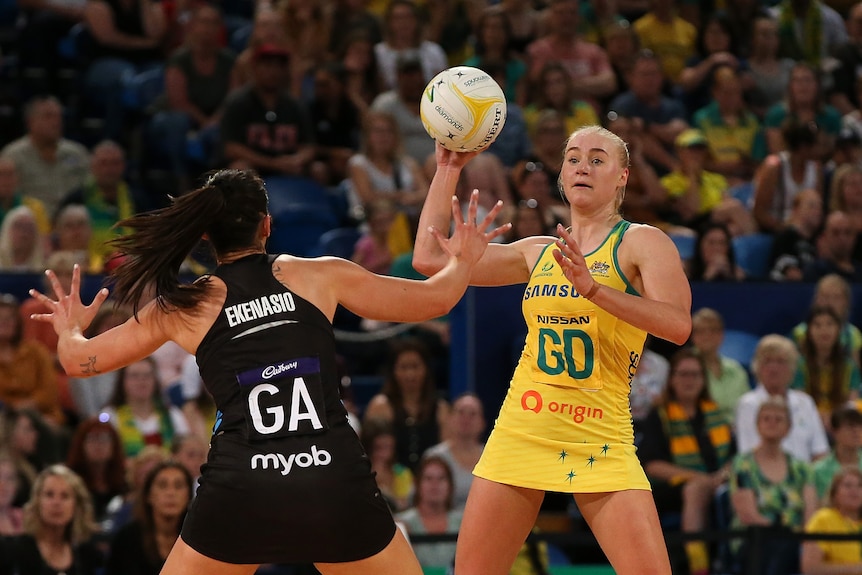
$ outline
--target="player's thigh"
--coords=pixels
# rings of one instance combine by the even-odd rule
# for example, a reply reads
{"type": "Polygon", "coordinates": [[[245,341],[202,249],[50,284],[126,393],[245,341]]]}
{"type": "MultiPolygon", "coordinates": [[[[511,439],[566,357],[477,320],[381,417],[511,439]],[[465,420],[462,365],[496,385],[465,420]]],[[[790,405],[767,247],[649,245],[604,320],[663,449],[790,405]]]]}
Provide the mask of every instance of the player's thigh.
{"type": "Polygon", "coordinates": [[[257,564],[251,565],[247,564],[241,565],[227,563],[210,558],[195,551],[179,537],[168,556],[159,575],[199,575],[203,573],[210,575],[253,575],[258,568],[257,564]]]}
{"type": "Polygon", "coordinates": [[[459,532],[455,562],[457,575],[506,575],[536,520],[544,495],[542,491],[506,485],[475,477],[471,486],[459,532]]]}
{"type": "Polygon", "coordinates": [[[671,571],[666,546],[651,492],[644,490],[625,490],[616,492],[575,494],[575,500],[579,509],[608,559],[618,575],[670,575],[671,571]]]}
{"type": "Polygon", "coordinates": [[[324,575],[422,575],[423,571],[412,549],[400,529],[395,529],[395,534],[392,540],[383,550],[368,558],[344,563],[316,563],[315,567],[324,575]]]}

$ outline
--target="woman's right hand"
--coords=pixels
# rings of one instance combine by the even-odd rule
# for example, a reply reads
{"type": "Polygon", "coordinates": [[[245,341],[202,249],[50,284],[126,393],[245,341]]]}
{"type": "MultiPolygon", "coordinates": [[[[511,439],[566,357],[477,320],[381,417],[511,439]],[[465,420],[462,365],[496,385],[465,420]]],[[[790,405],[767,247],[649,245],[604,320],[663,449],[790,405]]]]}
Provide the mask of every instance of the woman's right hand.
{"type": "Polygon", "coordinates": [[[438,167],[452,167],[461,168],[466,165],[469,161],[481,152],[458,152],[449,150],[443,147],[439,142],[435,142],[435,159],[438,167]]]}
{"type": "Polygon", "coordinates": [[[30,317],[35,320],[52,323],[57,335],[77,329],[83,332],[90,324],[109,294],[107,288],[101,288],[90,305],[84,305],[80,298],[80,265],[74,264],[70,293],[67,295],[55,274],[52,270],[46,270],[47,277],[57,299],[56,301],[34,289],[29,290],[30,295],[45,304],[51,309],[50,313],[34,314],[30,317]]]}

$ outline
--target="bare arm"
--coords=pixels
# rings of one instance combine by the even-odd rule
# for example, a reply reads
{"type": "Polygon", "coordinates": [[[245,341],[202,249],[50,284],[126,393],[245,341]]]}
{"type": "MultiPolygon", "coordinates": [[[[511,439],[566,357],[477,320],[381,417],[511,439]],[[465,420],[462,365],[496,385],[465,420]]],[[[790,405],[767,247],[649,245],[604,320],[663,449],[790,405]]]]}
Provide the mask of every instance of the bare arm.
{"type": "MultiPolygon", "coordinates": [[[[432,180],[420,217],[414,250],[413,265],[416,270],[426,275],[432,275],[445,265],[446,257],[428,228],[445,229],[448,224],[450,216],[450,202],[456,191],[456,187],[464,166],[476,153],[457,153],[446,150],[438,145],[436,153],[437,168],[432,180]]],[[[528,282],[531,266],[527,262],[527,255],[534,246],[540,243],[548,244],[553,238],[530,238],[510,244],[491,244],[474,267],[470,281],[474,285],[503,285],[528,282]]]]}
{"type": "Polygon", "coordinates": [[[166,31],[166,25],[164,17],[164,13],[160,3],[154,3],[149,0],[138,0],[140,7],[140,14],[143,26],[144,34],[149,37],[159,41],[163,38],[166,31]]]}
{"type": "Polygon", "coordinates": [[[664,144],[668,145],[672,145],[675,139],[681,132],[689,127],[684,119],[676,118],[665,124],[650,124],[646,133],[655,137],[664,144]]]}
{"type": "Polygon", "coordinates": [[[804,485],[803,491],[804,515],[804,520],[806,524],[809,521],[819,507],[819,504],[815,487],[812,484],[804,485]]]}
{"type": "Polygon", "coordinates": [[[103,2],[88,2],[84,9],[84,20],[89,31],[99,43],[116,48],[127,49],[148,49],[157,47],[160,41],[161,36],[148,35],[144,37],[133,36],[119,31],[116,27],[110,8],[103,2]]]}
{"type": "Polygon", "coordinates": [[[640,297],[598,284],[593,279],[575,239],[559,224],[557,230],[564,241],[557,240],[554,255],[569,280],[580,294],[589,294],[590,301],[624,321],[655,336],[681,345],[687,341],[691,331],[691,291],[676,248],[671,239],[658,229],[643,225],[632,226],[626,234],[619,253],[621,265],[625,268],[628,264],[634,267],[642,285],[640,297]]]}
{"type": "Polygon", "coordinates": [[[201,126],[206,124],[209,119],[200,109],[189,101],[188,94],[188,84],[187,79],[182,71],[178,68],[172,66],[167,68],[165,75],[165,90],[169,105],[174,110],[185,112],[191,116],[196,124],[201,126]]]}
{"type": "Polygon", "coordinates": [[[416,161],[409,157],[404,157],[402,161],[411,174],[413,181],[412,189],[406,189],[401,191],[402,195],[400,201],[401,205],[418,206],[423,203],[427,193],[428,187],[428,182],[421,167],[416,161]]]}
{"type": "Polygon", "coordinates": [[[824,552],[817,541],[805,541],[802,543],[801,560],[800,564],[803,575],[839,575],[862,574],[862,563],[840,564],[827,564],[825,561],[825,556],[824,552]]]}
{"type": "Polygon", "coordinates": [[[754,203],[752,211],[754,218],[761,230],[775,232],[780,228],[781,224],[771,213],[771,208],[775,191],[778,184],[779,162],[778,157],[772,156],[766,160],[760,172],[755,178],[754,191],[754,203]]]}
{"type": "Polygon", "coordinates": [[[499,206],[489,212],[482,222],[475,222],[479,194],[474,194],[471,199],[467,221],[463,219],[458,201],[454,197],[450,199],[450,212],[455,219],[455,230],[451,238],[445,239],[438,228],[432,232],[447,260],[443,268],[426,280],[415,280],[377,275],[352,262],[340,258],[326,257],[309,260],[281,255],[272,271],[277,279],[316,305],[327,317],[332,318],[339,304],[363,318],[393,322],[420,322],[445,315],[464,295],[473,266],[482,256],[489,241],[505,232],[509,226],[500,227],[490,232],[484,232],[499,212],[499,206]]]}
{"type": "Polygon", "coordinates": [[[732,494],[731,499],[731,503],[734,511],[744,526],[767,526],[771,525],[770,520],[759,512],[756,496],[753,490],[749,488],[739,490],[732,494]]]}
{"type": "Polygon", "coordinates": [[[786,147],[784,143],[780,128],[769,127],[765,131],[766,134],[767,150],[769,154],[774,154],[785,149],[786,147]]]}
{"type": "Polygon", "coordinates": [[[164,316],[155,301],[149,303],[138,313],[138,319],[132,318],[120,325],[88,340],[83,333],[108,295],[108,289],[100,290],[90,305],[86,306],[80,301],[80,268],[75,264],[70,292],[68,296],[52,271],[46,272],[57,300],[53,300],[35,290],[31,290],[30,294],[49,306],[51,313],[34,315],[33,319],[52,323],[59,339],[57,351],[60,362],[68,375],[74,377],[88,377],[116,369],[148,356],[169,340],[159,316],[164,316]]]}
{"type": "Polygon", "coordinates": [[[692,479],[696,476],[701,475],[707,476],[707,474],[683,467],[664,460],[652,460],[647,463],[644,468],[645,472],[651,477],[667,482],[692,479]]]}
{"type": "Polygon", "coordinates": [[[644,157],[654,164],[664,167],[669,171],[673,171],[678,163],[677,158],[666,149],[660,138],[648,132],[642,133],[643,147],[643,153],[644,157]]]}
{"type": "Polygon", "coordinates": [[[616,76],[612,70],[608,70],[595,75],[579,78],[577,84],[577,91],[579,94],[593,97],[604,97],[616,92],[617,88],[616,76]]]}
{"type": "Polygon", "coordinates": [[[225,157],[232,161],[241,161],[256,169],[262,168],[290,175],[297,175],[301,174],[305,165],[314,158],[314,146],[308,145],[300,146],[295,153],[271,157],[257,152],[244,144],[234,141],[224,143],[225,157]]]}
{"type": "Polygon", "coordinates": [[[651,205],[658,207],[664,204],[667,200],[667,192],[661,184],[655,170],[649,162],[647,162],[643,154],[639,150],[631,156],[631,165],[633,170],[637,170],[637,174],[646,197],[651,205]]]}
{"type": "Polygon", "coordinates": [[[348,175],[353,188],[362,203],[366,204],[375,199],[377,195],[371,185],[370,179],[364,167],[351,164],[348,170],[348,175]]]}

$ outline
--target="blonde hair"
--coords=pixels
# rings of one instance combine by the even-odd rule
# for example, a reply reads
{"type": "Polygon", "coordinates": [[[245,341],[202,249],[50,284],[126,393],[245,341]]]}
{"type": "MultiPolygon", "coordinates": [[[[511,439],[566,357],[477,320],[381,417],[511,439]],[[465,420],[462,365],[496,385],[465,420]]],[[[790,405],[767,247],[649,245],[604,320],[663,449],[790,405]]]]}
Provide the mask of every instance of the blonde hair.
{"type": "Polygon", "coordinates": [[[753,371],[757,372],[762,361],[768,356],[781,355],[794,367],[799,357],[798,349],[795,343],[786,337],[776,334],[770,334],[761,338],[758,343],[751,363],[753,371]]]}
{"type": "Polygon", "coordinates": [[[711,308],[701,308],[692,314],[692,324],[708,325],[712,325],[716,326],[720,329],[724,330],[724,322],[723,318],[719,312],[711,308]]]}
{"type": "Polygon", "coordinates": [[[87,270],[88,262],[87,253],[80,250],[60,250],[52,253],[46,260],[45,267],[60,273],[64,272],[71,273],[76,263],[82,268],[82,272],[87,270]]]}
{"type": "MultiPolygon", "coordinates": [[[[829,288],[837,288],[843,295],[847,304],[847,308],[843,310],[836,310],[841,316],[842,322],[847,322],[849,310],[852,305],[852,291],[849,283],[841,276],[834,273],[826,275],[819,279],[815,285],[814,295],[812,299],[812,305],[817,302],[819,297],[822,297],[822,290],[829,288]]],[[[820,301],[820,305],[829,305],[820,301]]]]}
{"type": "MultiPolygon", "coordinates": [[[[400,130],[396,119],[391,113],[374,110],[369,110],[364,115],[362,122],[362,127],[360,147],[361,152],[369,157],[370,148],[369,143],[372,123],[377,122],[382,122],[386,124],[392,132],[392,137],[394,141],[393,149],[389,153],[387,159],[395,163],[403,154],[403,144],[400,130]]],[[[394,169],[400,169],[397,165],[394,169]]]]}
{"type": "Polygon", "coordinates": [[[759,407],[757,413],[756,420],[759,420],[762,413],[767,410],[774,410],[781,411],[786,415],[789,425],[791,422],[791,411],[788,403],[784,396],[778,395],[770,395],[759,407]]]}
{"type": "Polygon", "coordinates": [[[854,164],[843,164],[835,170],[830,187],[830,194],[829,211],[846,211],[846,204],[843,191],[843,188],[848,177],[853,174],[858,174],[862,175],[862,168],[854,164]]]}
{"type": "Polygon", "coordinates": [[[20,205],[10,210],[3,219],[0,229],[0,268],[10,269],[15,268],[25,268],[30,271],[42,271],[44,267],[44,238],[39,228],[38,222],[34,213],[30,208],[24,205],[20,205]],[[36,237],[31,251],[26,260],[19,266],[15,266],[13,248],[11,236],[12,228],[16,222],[23,219],[27,219],[32,223],[36,237]]]}
{"type": "Polygon", "coordinates": [[[830,507],[835,507],[835,496],[839,483],[846,477],[850,475],[856,476],[862,484],[862,471],[857,467],[847,465],[841,467],[833,476],[828,493],[827,500],[830,507]]]}
{"type": "MultiPolygon", "coordinates": [[[[602,137],[609,141],[616,147],[618,160],[622,169],[627,169],[630,165],[630,156],[627,143],[615,133],[601,126],[595,125],[582,127],[576,130],[570,135],[566,141],[564,149],[567,149],[570,142],[576,137],[584,135],[597,135],[602,137]]],[[[615,204],[615,212],[619,212],[625,196],[625,185],[619,187],[615,204]]],[[[561,177],[558,183],[561,193],[563,190],[561,177]]]]}
{"type": "Polygon", "coordinates": [[[33,484],[29,501],[24,505],[24,530],[37,538],[44,528],[44,523],[40,513],[43,488],[48,477],[61,477],[72,490],[75,502],[75,507],[72,519],[65,532],[65,540],[69,542],[74,546],[86,541],[96,532],[92,499],[90,494],[81,477],[65,465],[59,464],[54,464],[41,471],[37,476],[33,484]]]}

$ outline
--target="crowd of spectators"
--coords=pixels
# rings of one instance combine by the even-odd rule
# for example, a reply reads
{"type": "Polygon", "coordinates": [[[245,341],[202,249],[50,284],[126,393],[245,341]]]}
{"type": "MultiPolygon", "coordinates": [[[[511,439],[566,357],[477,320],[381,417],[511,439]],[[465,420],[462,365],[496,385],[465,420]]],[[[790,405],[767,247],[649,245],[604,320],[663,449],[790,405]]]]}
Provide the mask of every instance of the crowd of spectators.
{"type": "MultiPolygon", "coordinates": [[[[434,167],[434,144],[422,127],[418,107],[427,81],[449,65],[479,66],[498,81],[507,96],[508,119],[495,143],[466,167],[457,191],[462,199],[479,188],[481,212],[504,200],[504,219],[515,224],[505,241],[549,232],[570,215],[557,189],[563,140],[581,125],[603,124],[629,142],[631,162],[623,217],[660,227],[676,240],[690,280],[700,282],[818,282],[814,300],[791,335],[763,337],[750,367],[719,354],[724,328],[720,313],[703,308],[694,315],[691,343],[675,356],[646,349],[632,384],[632,412],[642,457],[667,527],[695,533],[727,515],[722,527],[766,525],[795,529],[861,531],[862,503],[862,470],[859,361],[862,333],[849,323],[850,286],[862,279],[862,3],[827,0],[242,0],[228,2],[119,0],[62,1],[21,0],[9,34],[0,34],[0,74],[17,96],[20,125],[0,133],[0,274],[40,273],[49,266],[66,283],[75,264],[97,276],[115,266],[108,240],[125,231],[114,224],[137,212],[158,209],[221,166],[256,170],[268,181],[274,206],[296,185],[316,191],[333,210],[330,227],[351,231],[338,253],[378,273],[420,278],[410,264],[414,230],[434,167]]],[[[5,295],[0,296],[0,573],[39,566],[47,573],[157,573],[193,493],[215,412],[191,357],[170,346],[125,369],[84,380],[67,378],[56,359],[56,335],[29,318],[42,304],[5,295]]],[[[375,374],[384,382],[377,395],[349,405],[383,492],[408,534],[455,532],[487,427],[481,397],[447,395],[447,319],[409,327],[406,336],[392,326],[356,322],[339,312],[335,327],[361,333],[342,342],[346,375],[375,374]]],[[[862,569],[862,546],[824,541],[795,549],[775,549],[774,573],[819,573],[836,561],[862,569]]],[[[693,542],[675,560],[680,569],[702,574],[723,551],[693,542]]],[[[529,572],[542,573],[549,549],[530,543],[518,561],[529,572]]],[[[124,309],[105,307],[88,330],[97,334],[130,317],[124,309]]],[[[452,545],[427,546],[420,556],[435,566],[451,563],[452,545]]],[[[213,264],[205,256],[186,262],[189,274],[204,273],[213,264]]],[[[322,243],[306,256],[332,253],[322,243]]]]}

